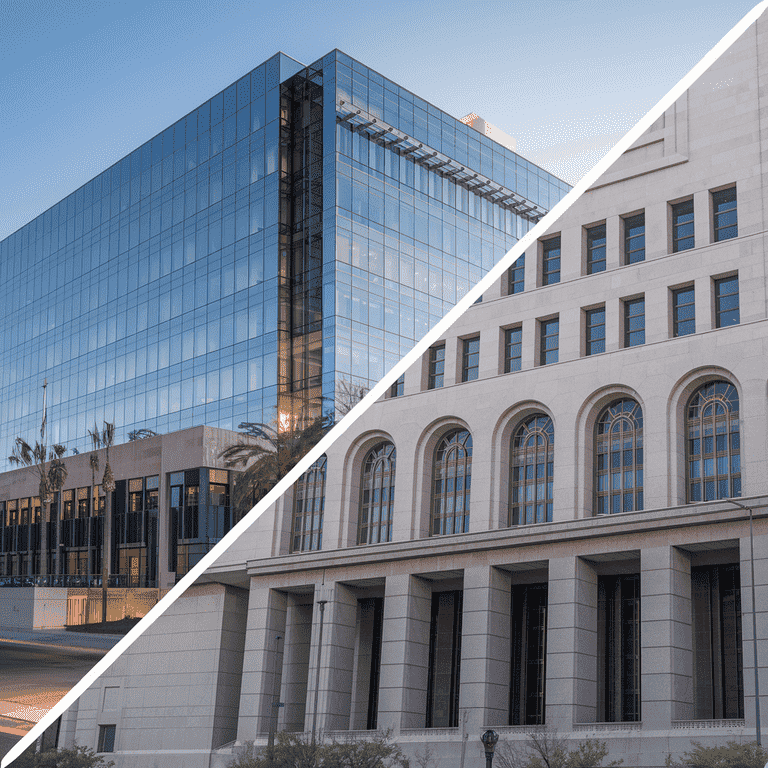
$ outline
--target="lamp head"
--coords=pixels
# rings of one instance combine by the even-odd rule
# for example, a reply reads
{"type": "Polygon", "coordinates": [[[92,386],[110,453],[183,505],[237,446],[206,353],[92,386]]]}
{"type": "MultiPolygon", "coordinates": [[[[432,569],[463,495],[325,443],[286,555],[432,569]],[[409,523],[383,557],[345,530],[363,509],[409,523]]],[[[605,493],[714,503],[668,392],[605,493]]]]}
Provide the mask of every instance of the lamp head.
{"type": "Polygon", "coordinates": [[[499,734],[492,730],[487,730],[481,737],[481,741],[487,753],[493,753],[496,745],[499,739],[499,734]]]}

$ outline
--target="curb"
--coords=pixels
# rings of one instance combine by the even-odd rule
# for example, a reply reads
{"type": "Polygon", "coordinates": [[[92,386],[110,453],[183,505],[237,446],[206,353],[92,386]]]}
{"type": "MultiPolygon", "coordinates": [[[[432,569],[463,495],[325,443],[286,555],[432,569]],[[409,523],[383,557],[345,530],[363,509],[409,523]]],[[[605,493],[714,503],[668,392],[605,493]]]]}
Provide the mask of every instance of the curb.
{"type": "Polygon", "coordinates": [[[123,639],[124,635],[87,635],[83,636],[78,633],[66,634],[62,633],[30,632],[14,632],[0,629],[0,643],[4,642],[49,647],[55,647],[68,650],[99,652],[105,653],[123,639]]]}

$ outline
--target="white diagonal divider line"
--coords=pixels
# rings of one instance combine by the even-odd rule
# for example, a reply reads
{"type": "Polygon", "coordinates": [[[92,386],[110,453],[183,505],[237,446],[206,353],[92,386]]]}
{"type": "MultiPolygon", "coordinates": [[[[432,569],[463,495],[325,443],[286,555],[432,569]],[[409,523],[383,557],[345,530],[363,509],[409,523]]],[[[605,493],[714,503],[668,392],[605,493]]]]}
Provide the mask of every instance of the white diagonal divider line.
{"type": "Polygon", "coordinates": [[[393,383],[427,351],[450,327],[514,262],[529,246],[554,225],[559,217],[572,206],[655,121],[766,11],[768,0],[763,0],[747,14],[662,98],[638,122],[574,187],[571,191],[522,238],[512,248],[396,365],[392,367],[361,401],[308,452],[274,487],[178,584],[116,645],[40,720],[38,724],[9,751],[0,763],[0,768],[5,768],[90,687],[144,631],[162,615],[218,558],[241,535],[256,522],[266,509],[277,501],[298,479],[371,405],[382,397],[393,383]]]}

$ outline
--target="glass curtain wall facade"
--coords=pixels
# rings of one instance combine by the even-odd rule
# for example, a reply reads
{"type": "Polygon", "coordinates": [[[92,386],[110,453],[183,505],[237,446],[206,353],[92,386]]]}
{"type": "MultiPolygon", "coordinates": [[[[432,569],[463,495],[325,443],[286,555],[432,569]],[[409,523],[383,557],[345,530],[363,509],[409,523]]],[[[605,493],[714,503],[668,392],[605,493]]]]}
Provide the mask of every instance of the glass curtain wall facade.
{"type": "Polygon", "coordinates": [[[116,442],[124,442],[131,431],[147,428],[162,434],[201,423],[235,428],[240,421],[273,419],[277,388],[279,151],[280,135],[280,82],[303,67],[280,53],[233,84],[0,243],[0,327],[4,341],[0,353],[0,445],[11,446],[17,434],[31,439],[42,419],[42,382],[48,378],[48,438],[82,452],[90,448],[87,428],[106,419],[116,424],[116,442]]]}
{"type": "MultiPolygon", "coordinates": [[[[498,143],[336,50],[307,67],[280,53],[253,70],[0,243],[0,443],[10,451],[17,436],[32,440],[43,418],[43,382],[47,380],[47,438],[74,453],[91,450],[88,428],[105,420],[116,424],[116,443],[151,433],[165,434],[201,424],[235,430],[243,422],[297,423],[297,418],[333,408],[339,380],[372,385],[570,188],[498,143]]],[[[182,573],[219,538],[204,519],[195,523],[191,483],[169,483],[186,497],[157,499],[157,509],[170,515],[171,551],[161,553],[146,497],[136,509],[113,508],[111,556],[123,582],[152,583],[161,557],[182,573]]],[[[65,545],[58,573],[84,574],[97,567],[101,531],[74,489],[64,488],[57,513],[67,524],[47,546],[65,545]]],[[[42,553],[31,515],[19,512],[15,539],[24,555],[12,570],[33,575],[51,555],[42,553]]],[[[139,495],[120,495],[138,506],[139,495]]]]}
{"type": "Polygon", "coordinates": [[[118,443],[142,428],[164,433],[203,423],[233,429],[241,422],[275,419],[279,392],[316,401],[320,395],[333,400],[337,377],[375,382],[498,260],[527,229],[568,191],[568,185],[337,50],[308,67],[278,53],[0,243],[0,445],[10,446],[17,434],[31,439],[42,418],[42,382],[48,378],[48,438],[81,452],[89,449],[87,428],[104,420],[116,423],[118,443]]]}

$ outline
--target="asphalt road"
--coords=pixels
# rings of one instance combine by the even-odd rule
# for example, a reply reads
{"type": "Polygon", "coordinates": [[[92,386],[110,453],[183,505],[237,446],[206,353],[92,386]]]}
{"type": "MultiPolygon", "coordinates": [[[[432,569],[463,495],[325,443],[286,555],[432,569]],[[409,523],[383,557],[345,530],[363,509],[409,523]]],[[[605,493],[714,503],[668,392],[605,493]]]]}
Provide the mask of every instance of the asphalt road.
{"type": "MultiPolygon", "coordinates": [[[[72,688],[93,665],[104,656],[104,652],[37,645],[0,640],[0,718],[6,721],[15,720],[22,726],[30,727],[68,691],[72,688]]],[[[0,732],[0,757],[4,755],[21,736],[0,732]]]]}
{"type": "Polygon", "coordinates": [[[4,757],[5,755],[16,742],[22,738],[20,735],[17,735],[0,732],[0,758],[4,757]]]}

